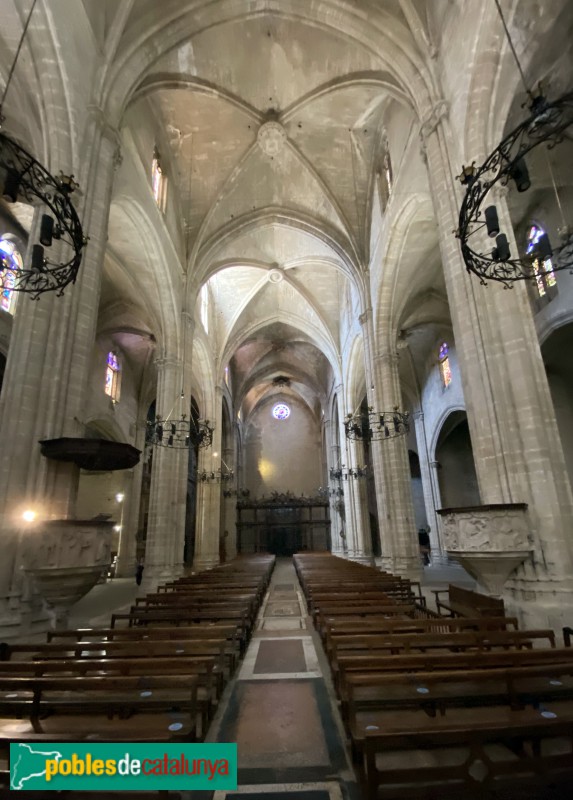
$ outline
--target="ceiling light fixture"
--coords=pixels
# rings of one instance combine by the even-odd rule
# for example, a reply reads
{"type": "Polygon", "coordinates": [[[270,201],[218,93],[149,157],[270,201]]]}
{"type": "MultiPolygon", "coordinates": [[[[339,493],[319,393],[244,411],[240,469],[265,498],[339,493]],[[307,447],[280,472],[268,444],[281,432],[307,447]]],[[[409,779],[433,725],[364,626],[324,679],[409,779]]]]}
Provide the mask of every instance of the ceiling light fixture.
{"type": "Polygon", "coordinates": [[[513,185],[518,192],[525,192],[531,187],[531,181],[525,157],[536,148],[545,143],[548,152],[557,146],[573,123],[573,91],[569,91],[551,103],[544,95],[540,84],[535,92],[528,87],[499,3],[495,1],[506,35],[528,97],[529,116],[502,140],[481,166],[464,166],[458,178],[466,189],[459,216],[459,225],[456,235],[460,240],[462,254],[467,270],[480,277],[480,283],[484,285],[490,280],[501,282],[506,287],[518,280],[539,280],[540,276],[551,276],[553,272],[568,269],[573,272],[573,229],[566,221],[554,176],[548,158],[548,168],[562,224],[557,230],[559,241],[552,244],[545,233],[521,255],[512,255],[506,233],[501,230],[496,206],[487,197],[495,185],[513,185]],[[489,253],[474,249],[469,242],[471,236],[484,229],[495,244],[489,253]]]}
{"type": "MultiPolygon", "coordinates": [[[[27,267],[13,271],[6,256],[0,251],[0,287],[29,294],[36,300],[42,293],[54,291],[60,296],[68,285],[75,282],[81,262],[84,247],[87,243],[79,218],[70,198],[72,194],[78,187],[73,175],[66,175],[61,172],[56,178],[23,147],[4,132],[0,131],[0,183],[3,199],[10,203],[21,202],[42,207],[47,212],[42,214],[39,232],[39,242],[30,242],[31,257],[26,259],[27,267]],[[62,242],[62,261],[51,258],[44,248],[51,248],[54,240],[62,242]],[[4,284],[5,279],[10,281],[9,285],[4,284]]],[[[5,118],[2,111],[18,59],[36,2],[34,0],[28,14],[0,102],[0,128],[5,118]]]]}
{"type": "Polygon", "coordinates": [[[371,406],[366,411],[362,411],[352,414],[348,414],[344,424],[347,439],[369,442],[390,439],[405,435],[409,432],[409,413],[399,411],[396,406],[392,411],[374,411],[371,406]]]}

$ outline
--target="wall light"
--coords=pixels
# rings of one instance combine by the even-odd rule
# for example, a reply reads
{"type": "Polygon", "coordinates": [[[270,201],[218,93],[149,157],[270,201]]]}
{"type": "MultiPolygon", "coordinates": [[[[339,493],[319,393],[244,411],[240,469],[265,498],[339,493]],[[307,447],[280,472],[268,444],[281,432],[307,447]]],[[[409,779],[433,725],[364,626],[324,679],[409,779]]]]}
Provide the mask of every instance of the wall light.
{"type": "Polygon", "coordinates": [[[33,522],[36,518],[37,515],[35,511],[31,510],[27,510],[23,512],[22,517],[24,521],[29,522],[33,522]]]}

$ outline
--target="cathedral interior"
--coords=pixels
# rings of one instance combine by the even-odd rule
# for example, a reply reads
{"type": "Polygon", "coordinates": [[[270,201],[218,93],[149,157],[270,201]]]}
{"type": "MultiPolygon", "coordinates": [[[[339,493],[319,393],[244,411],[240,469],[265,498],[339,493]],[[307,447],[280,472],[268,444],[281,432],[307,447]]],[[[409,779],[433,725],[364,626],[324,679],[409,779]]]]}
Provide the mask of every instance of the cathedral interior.
{"type": "MultiPolygon", "coordinates": [[[[573,740],[573,647],[573,373],[573,6],[561,0],[0,0],[0,289],[0,668],[0,747],[29,735],[138,739],[137,716],[88,733],[54,706],[42,731],[8,701],[17,666],[39,647],[57,647],[53,632],[83,630],[124,630],[167,624],[161,597],[183,585],[193,626],[244,627],[237,653],[225,651],[224,688],[185,741],[238,742],[239,788],[214,800],[341,800],[443,797],[427,775],[408,791],[400,782],[422,747],[386,739],[400,711],[371,710],[333,643],[336,613],[354,634],[409,637],[447,635],[463,637],[418,653],[419,659],[483,652],[483,631],[499,639],[505,662],[483,655],[491,670],[535,670],[527,655],[556,650],[542,662],[562,692],[533,706],[559,718],[559,736],[573,740]],[[387,627],[395,603],[411,627],[387,627]],[[458,622],[483,616],[490,628],[458,622]],[[497,630],[494,618],[514,621],[497,630]]],[[[525,777],[515,768],[509,783],[465,775],[461,798],[557,798],[570,796],[573,753],[557,755],[556,738],[537,760],[563,759],[525,777]]],[[[442,712],[474,748],[469,729],[481,707],[442,712]]],[[[437,769],[452,732],[443,722],[427,735],[442,748],[423,752],[437,769]]],[[[535,726],[540,723],[511,710],[504,726],[535,726]]],[[[168,741],[151,722],[140,723],[149,741],[168,741]]],[[[159,683],[169,666],[159,663],[148,670],[159,683]]]]}

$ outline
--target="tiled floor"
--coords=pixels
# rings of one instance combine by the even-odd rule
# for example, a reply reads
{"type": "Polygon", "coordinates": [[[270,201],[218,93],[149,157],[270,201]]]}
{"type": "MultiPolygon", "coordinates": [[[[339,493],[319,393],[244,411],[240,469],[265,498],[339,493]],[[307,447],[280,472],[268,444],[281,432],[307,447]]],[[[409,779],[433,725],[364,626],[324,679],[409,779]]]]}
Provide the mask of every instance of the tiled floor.
{"type": "Polygon", "coordinates": [[[230,684],[209,734],[208,741],[238,742],[239,788],[234,792],[217,792],[213,800],[355,800],[359,794],[344,742],[344,735],[333,690],[326,670],[320,643],[306,614],[306,606],[291,559],[279,559],[260,613],[257,627],[236,679],[230,684]]]}

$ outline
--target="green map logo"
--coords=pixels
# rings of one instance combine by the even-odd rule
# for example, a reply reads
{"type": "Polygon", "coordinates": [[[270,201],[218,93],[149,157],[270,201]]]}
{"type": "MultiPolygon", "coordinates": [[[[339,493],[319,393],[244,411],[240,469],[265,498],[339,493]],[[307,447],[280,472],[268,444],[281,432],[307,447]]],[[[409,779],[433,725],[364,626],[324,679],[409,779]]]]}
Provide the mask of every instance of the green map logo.
{"type": "Polygon", "coordinates": [[[228,743],[220,744],[137,744],[116,742],[110,743],[40,743],[10,743],[10,788],[14,791],[76,790],[80,791],[155,790],[228,790],[237,788],[237,745],[228,743]]]}
{"type": "Polygon", "coordinates": [[[27,790],[26,782],[35,779],[45,779],[48,759],[57,761],[64,757],[60,751],[49,750],[39,745],[30,745],[21,743],[10,746],[10,771],[11,775],[10,786],[11,790],[27,790]]]}

